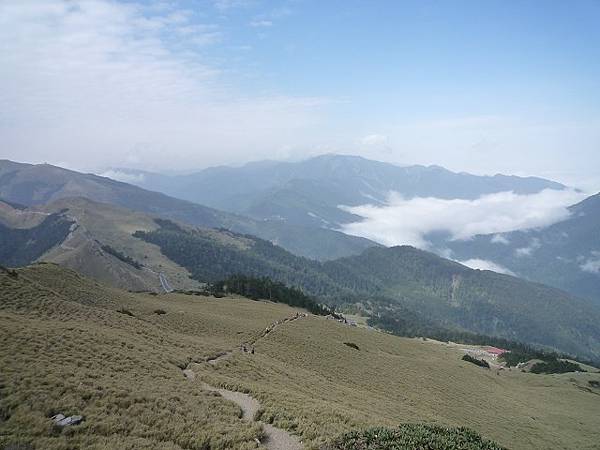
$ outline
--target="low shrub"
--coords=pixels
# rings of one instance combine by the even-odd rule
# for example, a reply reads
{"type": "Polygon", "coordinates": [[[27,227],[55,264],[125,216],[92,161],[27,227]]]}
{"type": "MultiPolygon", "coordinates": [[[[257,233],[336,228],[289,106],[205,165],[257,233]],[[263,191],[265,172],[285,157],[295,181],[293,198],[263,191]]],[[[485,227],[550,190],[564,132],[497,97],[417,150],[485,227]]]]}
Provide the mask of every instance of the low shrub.
{"type": "Polygon", "coordinates": [[[559,360],[558,359],[545,362],[539,362],[533,365],[530,372],[537,374],[567,373],[570,372],[585,372],[585,370],[578,364],[569,361],[559,360]]]}
{"type": "Polygon", "coordinates": [[[479,450],[498,450],[503,449],[498,444],[484,439],[475,432],[467,428],[450,428],[420,424],[403,424],[396,428],[372,428],[365,430],[349,432],[335,439],[321,448],[321,450],[394,450],[398,449],[409,450],[444,449],[479,450]]]}
{"type": "Polygon", "coordinates": [[[344,342],[344,346],[345,345],[354,349],[359,350],[360,350],[358,345],[354,343],[350,342],[344,342]]]}
{"type": "Polygon", "coordinates": [[[166,311],[162,309],[157,309],[153,311],[154,313],[158,315],[162,315],[166,314],[166,311]]]}
{"type": "Polygon", "coordinates": [[[119,251],[108,245],[103,245],[97,241],[100,245],[102,250],[107,253],[115,257],[125,263],[139,270],[144,266],[134,259],[127,255],[119,251]]]}
{"type": "Polygon", "coordinates": [[[135,317],[135,315],[129,310],[123,307],[124,308],[122,308],[116,311],[118,312],[125,315],[132,316],[130,317],[135,317]]]}
{"type": "Polygon", "coordinates": [[[474,364],[481,367],[487,368],[489,369],[490,367],[488,362],[482,359],[478,359],[471,356],[467,354],[465,354],[462,358],[463,361],[466,361],[474,364]]]}

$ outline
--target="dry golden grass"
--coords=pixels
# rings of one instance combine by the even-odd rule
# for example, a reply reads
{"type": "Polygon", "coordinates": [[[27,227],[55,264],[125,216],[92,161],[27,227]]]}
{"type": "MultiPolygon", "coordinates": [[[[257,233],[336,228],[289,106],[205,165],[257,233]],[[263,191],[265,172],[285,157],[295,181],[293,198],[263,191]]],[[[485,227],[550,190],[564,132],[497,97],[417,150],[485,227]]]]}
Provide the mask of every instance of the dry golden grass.
{"type": "Polygon", "coordinates": [[[213,366],[203,361],[208,357],[232,349],[258,335],[269,324],[296,312],[284,305],[240,299],[177,295],[156,296],[127,293],[101,285],[53,265],[45,264],[22,269],[16,279],[0,271],[0,378],[0,445],[18,442],[35,444],[37,448],[166,448],[183,449],[256,448],[261,428],[239,420],[239,408],[200,388],[203,381],[249,392],[262,402],[261,419],[300,435],[308,448],[316,448],[327,439],[354,428],[375,425],[394,426],[402,422],[422,422],[469,427],[509,448],[593,448],[600,440],[600,389],[587,389],[588,380],[600,380],[599,374],[534,375],[514,371],[497,374],[461,361],[461,350],[420,340],[404,339],[366,329],[349,327],[314,316],[286,323],[256,342],[255,355],[237,352],[213,366]],[[56,432],[47,416],[57,412],[86,415],[84,424],[56,432]],[[195,382],[186,381],[180,370],[194,360],[195,382]],[[360,350],[347,347],[344,342],[356,343],[360,350]],[[134,317],[117,312],[120,308],[130,311],[134,317]],[[153,313],[160,308],[167,314],[153,313]]]}
{"type": "Polygon", "coordinates": [[[229,384],[250,392],[262,401],[266,416],[280,426],[300,432],[305,440],[315,446],[328,436],[360,426],[373,425],[395,426],[400,422],[419,422],[471,427],[485,436],[511,448],[594,448],[600,440],[600,394],[584,390],[588,379],[600,379],[599,374],[573,374],[542,376],[515,371],[496,373],[461,361],[462,351],[415,339],[403,339],[377,332],[345,326],[317,317],[312,317],[278,329],[267,339],[258,342],[254,359],[237,355],[222,366],[201,371],[208,381],[229,384]],[[344,342],[355,342],[361,350],[350,349],[344,342]]]}
{"type": "Polygon", "coordinates": [[[259,311],[248,301],[181,296],[158,297],[134,295],[106,288],[52,265],[40,265],[19,272],[17,279],[0,273],[0,332],[1,352],[0,447],[12,443],[33,443],[38,448],[184,448],[188,449],[257,448],[254,439],[261,435],[260,426],[247,424],[239,420],[240,409],[212,393],[202,391],[185,380],[180,369],[192,358],[200,360],[236,343],[239,336],[247,337],[287,313],[287,309],[278,305],[267,305],[259,311]],[[53,429],[49,416],[58,412],[84,415],[86,420],[83,425],[66,428],[60,433],[53,429]],[[136,316],[130,317],[116,311],[124,307],[136,316]],[[158,315],[152,311],[160,307],[168,314],[158,315]]]}

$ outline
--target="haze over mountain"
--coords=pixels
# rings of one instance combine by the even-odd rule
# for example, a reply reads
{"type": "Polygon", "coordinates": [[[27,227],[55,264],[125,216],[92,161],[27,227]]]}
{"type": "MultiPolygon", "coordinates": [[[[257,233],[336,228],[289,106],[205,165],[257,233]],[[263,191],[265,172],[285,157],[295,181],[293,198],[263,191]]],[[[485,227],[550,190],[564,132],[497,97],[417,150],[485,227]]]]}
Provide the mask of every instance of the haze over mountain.
{"type": "Polygon", "coordinates": [[[66,197],[84,197],[94,200],[173,219],[200,226],[229,228],[238,232],[252,234],[273,241],[299,255],[320,259],[330,259],[357,253],[376,244],[364,238],[349,236],[337,231],[319,228],[310,228],[284,223],[278,220],[259,220],[221,211],[187,201],[176,199],[160,193],[150,191],[128,184],[91,174],[85,174],[45,164],[35,165],[17,163],[0,159],[0,199],[26,205],[42,204],[66,197]]]}
{"type": "Polygon", "coordinates": [[[215,167],[187,175],[171,176],[125,169],[115,169],[108,171],[105,175],[123,179],[145,188],[216,208],[242,214],[258,219],[281,220],[291,224],[331,228],[335,229],[346,223],[358,221],[362,218],[339,206],[355,207],[369,203],[380,206],[387,204],[390,193],[395,192],[408,199],[419,197],[432,197],[449,200],[456,199],[474,200],[484,195],[509,191],[519,195],[535,194],[545,189],[563,190],[566,186],[552,181],[534,177],[521,177],[501,175],[489,176],[478,176],[465,173],[455,173],[438,166],[401,166],[370,160],[357,156],[328,154],[297,162],[258,161],[239,167],[215,167]]]}

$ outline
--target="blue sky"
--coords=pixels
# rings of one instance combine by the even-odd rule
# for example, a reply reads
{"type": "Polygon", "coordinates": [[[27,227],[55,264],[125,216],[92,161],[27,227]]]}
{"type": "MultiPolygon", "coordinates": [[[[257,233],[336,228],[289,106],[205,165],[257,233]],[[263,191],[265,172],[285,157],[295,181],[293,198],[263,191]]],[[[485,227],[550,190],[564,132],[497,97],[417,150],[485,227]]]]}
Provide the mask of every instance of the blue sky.
{"type": "Polygon", "coordinates": [[[439,2],[308,1],[289,3],[284,16],[267,20],[272,25],[255,30],[244,25],[277,12],[259,13],[251,7],[229,11],[220,21],[235,43],[252,47],[251,52],[237,68],[244,74],[254,69],[261,71],[252,88],[267,90],[276,89],[290,94],[350,98],[363,102],[371,102],[382,114],[397,113],[394,102],[410,102],[412,113],[424,116],[464,113],[496,114],[500,111],[539,109],[551,112],[566,107],[575,114],[598,109],[597,89],[600,77],[600,2],[594,2],[439,2]]]}
{"type": "Polygon", "coordinates": [[[267,158],[278,159],[300,158],[326,152],[352,153],[400,164],[440,164],[452,169],[483,173],[536,174],[600,189],[600,26],[600,1],[280,1],[242,0],[121,1],[7,0],[0,4],[0,96],[0,144],[10,159],[53,162],[76,168],[96,169],[113,166],[179,170],[267,158]]]}

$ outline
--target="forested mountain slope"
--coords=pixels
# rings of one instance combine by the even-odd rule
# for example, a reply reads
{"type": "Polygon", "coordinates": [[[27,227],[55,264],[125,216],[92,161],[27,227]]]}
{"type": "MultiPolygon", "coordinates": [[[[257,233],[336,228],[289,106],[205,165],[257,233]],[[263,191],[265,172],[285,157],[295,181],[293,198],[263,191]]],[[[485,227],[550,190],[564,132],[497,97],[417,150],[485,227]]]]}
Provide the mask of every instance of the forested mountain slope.
{"type": "Polygon", "coordinates": [[[175,224],[162,221],[160,228],[150,232],[137,232],[134,236],[159,246],[165,255],[188,270],[198,281],[211,281],[237,274],[256,276],[267,276],[292,286],[300,287],[307,293],[337,305],[358,305],[370,314],[402,317],[408,314],[425,324],[433,323],[438,326],[500,337],[535,344],[594,359],[600,358],[600,309],[590,302],[576,298],[560,290],[489,271],[474,270],[432,254],[409,247],[379,248],[369,249],[360,255],[322,263],[299,258],[270,243],[253,237],[231,234],[231,243],[221,245],[206,237],[202,230],[186,230],[175,224]]]}
{"type": "Polygon", "coordinates": [[[592,359],[599,359],[600,314],[597,306],[558,290],[493,272],[473,270],[459,264],[410,247],[374,248],[355,256],[322,263],[296,256],[265,240],[224,230],[196,228],[81,198],[59,200],[42,208],[14,209],[10,216],[6,204],[0,217],[19,217],[24,214],[32,221],[31,227],[17,229],[4,226],[0,237],[6,241],[0,261],[6,265],[22,265],[38,259],[57,262],[100,280],[127,289],[161,290],[158,273],[164,273],[174,288],[194,289],[202,282],[214,282],[239,274],[255,277],[268,277],[292,287],[298,287],[321,302],[362,312],[379,320],[393,321],[393,328],[407,335],[440,335],[439,330],[477,333],[539,345],[592,359]],[[46,239],[45,228],[53,232],[46,233],[54,239],[46,239]],[[47,220],[56,225],[46,227],[47,220]]]}
{"type": "Polygon", "coordinates": [[[71,230],[73,222],[63,215],[59,213],[45,215],[43,220],[38,224],[30,228],[12,228],[5,225],[0,222],[0,263],[9,266],[20,266],[29,264],[37,259],[55,246],[63,242],[71,230]]]}

